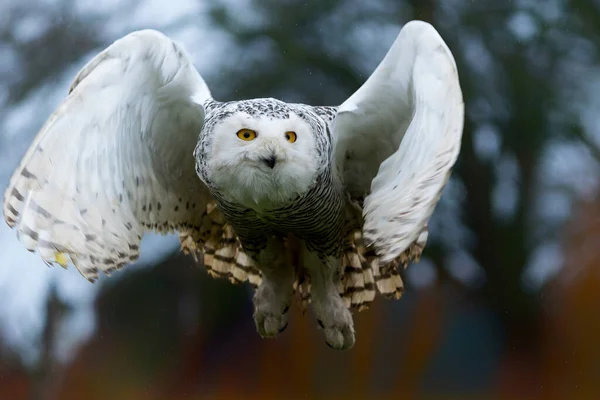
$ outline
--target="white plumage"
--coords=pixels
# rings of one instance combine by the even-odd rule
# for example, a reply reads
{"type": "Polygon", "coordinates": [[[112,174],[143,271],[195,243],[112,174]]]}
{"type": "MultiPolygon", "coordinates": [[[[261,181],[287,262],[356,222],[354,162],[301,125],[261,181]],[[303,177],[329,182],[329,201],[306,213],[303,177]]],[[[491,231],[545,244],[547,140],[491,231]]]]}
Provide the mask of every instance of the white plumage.
{"type": "Polygon", "coordinates": [[[193,96],[208,97],[208,89],[181,49],[159,33],[151,31],[139,31],[126,36],[98,55],[80,71],[73,83],[69,95],[44,125],[13,175],[5,194],[3,210],[6,221],[14,227],[28,250],[38,250],[45,261],[65,264],[67,254],[86,279],[95,280],[98,270],[106,272],[130,262],[139,256],[138,244],[146,228],[155,227],[162,232],[180,228],[191,235],[201,226],[203,215],[196,211],[205,208],[211,197],[195,174],[191,152],[202,124],[203,108],[192,100],[193,96]],[[196,203],[197,210],[185,206],[196,203]]]}
{"type": "Polygon", "coordinates": [[[450,51],[439,35],[430,25],[416,21],[406,25],[382,62],[361,88],[340,106],[335,123],[336,165],[343,175],[349,191],[359,196],[370,188],[370,194],[365,200],[364,210],[365,222],[363,229],[366,242],[374,245],[383,263],[390,262],[417,240],[432,213],[459,153],[463,126],[464,108],[456,65],[450,51]]]}
{"type": "Polygon", "coordinates": [[[68,97],[47,120],[12,177],[3,201],[3,215],[28,250],[37,251],[46,262],[65,266],[71,261],[88,281],[96,280],[99,270],[108,273],[138,258],[140,239],[145,231],[179,232],[183,250],[201,254],[210,273],[237,282],[250,281],[257,289],[254,300],[257,329],[262,336],[272,337],[287,326],[287,313],[293,289],[300,294],[304,307],[310,301],[330,347],[349,348],[354,344],[354,329],[349,307],[364,308],[374,299],[375,285],[384,296],[400,298],[403,284],[396,266],[419,257],[427,239],[427,224],[460,150],[463,119],[463,102],[455,63],[449,49],[431,25],[416,20],[407,24],[380,65],[360,89],[338,108],[285,103],[271,98],[224,103],[216,102],[182,47],[154,30],[137,31],[121,38],[89,62],[75,78],[68,97]]]}

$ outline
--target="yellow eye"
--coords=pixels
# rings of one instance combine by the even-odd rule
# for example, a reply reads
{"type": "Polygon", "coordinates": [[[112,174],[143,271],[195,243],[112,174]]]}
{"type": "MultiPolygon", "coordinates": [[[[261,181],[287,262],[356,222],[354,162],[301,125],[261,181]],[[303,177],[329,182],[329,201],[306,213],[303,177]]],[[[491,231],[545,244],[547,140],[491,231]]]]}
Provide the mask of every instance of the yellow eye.
{"type": "Polygon", "coordinates": [[[246,141],[250,141],[256,138],[257,135],[255,131],[248,129],[242,129],[237,132],[237,136],[242,140],[246,141]]]}
{"type": "Polygon", "coordinates": [[[292,131],[289,131],[285,133],[285,137],[288,142],[293,143],[296,141],[297,137],[296,133],[292,131]]]}

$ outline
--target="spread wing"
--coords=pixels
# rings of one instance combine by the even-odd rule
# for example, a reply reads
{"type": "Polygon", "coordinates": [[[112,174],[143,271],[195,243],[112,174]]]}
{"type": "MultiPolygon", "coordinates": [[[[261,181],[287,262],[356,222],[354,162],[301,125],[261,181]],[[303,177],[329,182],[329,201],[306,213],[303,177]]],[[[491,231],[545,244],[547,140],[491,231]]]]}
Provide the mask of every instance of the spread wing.
{"type": "Polygon", "coordinates": [[[341,173],[352,197],[360,199],[366,195],[363,211],[364,221],[363,232],[366,244],[373,245],[383,264],[401,255],[421,234],[439,199],[458,155],[461,143],[464,107],[455,61],[450,51],[438,33],[429,23],[413,21],[405,25],[384,59],[363,86],[340,106],[334,125],[334,163],[341,173]]]}
{"type": "Polygon", "coordinates": [[[118,40],[94,58],[79,72],[72,85],[68,96],[45,123],[14,173],[6,190],[3,203],[4,217],[28,250],[37,251],[46,262],[66,265],[70,260],[87,280],[93,281],[101,270],[107,273],[138,258],[140,240],[145,230],[168,232],[176,229],[185,235],[197,237],[202,225],[210,195],[195,173],[195,161],[192,154],[205,117],[201,102],[211,96],[208,88],[181,47],[159,32],[145,30],[132,33],[118,40]]]}

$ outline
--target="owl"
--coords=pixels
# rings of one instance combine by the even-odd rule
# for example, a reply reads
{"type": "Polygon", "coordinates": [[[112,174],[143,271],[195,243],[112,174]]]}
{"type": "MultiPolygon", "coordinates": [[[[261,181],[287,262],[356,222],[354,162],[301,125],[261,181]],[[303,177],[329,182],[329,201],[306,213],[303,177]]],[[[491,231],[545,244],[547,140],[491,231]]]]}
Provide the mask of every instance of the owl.
{"type": "Polygon", "coordinates": [[[263,338],[275,337],[287,327],[289,306],[296,295],[303,310],[310,306],[330,348],[349,349],[356,343],[352,311],[366,308],[378,292],[388,298],[400,298],[404,289],[399,270],[420,256],[426,243],[428,222],[460,151],[464,108],[455,60],[441,37],[430,24],[414,20],[405,25],[384,59],[364,84],[341,105],[335,107],[288,103],[272,98],[217,102],[182,46],[155,30],[142,30],[125,35],[96,56],[77,73],[68,95],[43,126],[10,180],[3,199],[3,216],[28,251],[36,251],[48,265],[74,266],[92,283],[101,272],[107,275],[138,259],[140,241],[145,232],[178,232],[182,250],[195,256],[213,276],[250,284],[255,288],[253,299],[256,330],[263,338]]]}

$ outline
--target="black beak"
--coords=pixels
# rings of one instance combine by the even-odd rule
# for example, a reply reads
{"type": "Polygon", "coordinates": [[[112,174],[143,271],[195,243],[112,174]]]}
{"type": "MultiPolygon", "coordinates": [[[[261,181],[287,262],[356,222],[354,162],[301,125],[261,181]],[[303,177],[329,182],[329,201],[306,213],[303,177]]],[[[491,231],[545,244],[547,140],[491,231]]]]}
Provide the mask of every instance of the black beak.
{"type": "Polygon", "coordinates": [[[275,156],[273,155],[271,155],[271,156],[267,158],[263,158],[263,160],[268,167],[272,169],[273,169],[275,165],[277,160],[275,156]]]}

